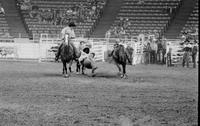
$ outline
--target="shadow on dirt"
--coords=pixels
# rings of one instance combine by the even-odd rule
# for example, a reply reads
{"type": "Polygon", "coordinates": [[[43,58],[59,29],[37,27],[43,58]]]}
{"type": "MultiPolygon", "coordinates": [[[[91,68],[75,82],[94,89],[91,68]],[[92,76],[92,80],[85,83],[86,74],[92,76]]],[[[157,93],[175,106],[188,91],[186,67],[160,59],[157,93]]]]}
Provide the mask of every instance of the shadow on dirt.
{"type": "Polygon", "coordinates": [[[45,77],[63,77],[62,74],[58,73],[43,73],[42,75],[45,77]]]}
{"type": "Polygon", "coordinates": [[[105,78],[110,79],[115,78],[115,79],[119,78],[120,80],[120,76],[116,75],[118,74],[106,73],[96,73],[96,76],[94,77],[99,78],[105,78]]]}

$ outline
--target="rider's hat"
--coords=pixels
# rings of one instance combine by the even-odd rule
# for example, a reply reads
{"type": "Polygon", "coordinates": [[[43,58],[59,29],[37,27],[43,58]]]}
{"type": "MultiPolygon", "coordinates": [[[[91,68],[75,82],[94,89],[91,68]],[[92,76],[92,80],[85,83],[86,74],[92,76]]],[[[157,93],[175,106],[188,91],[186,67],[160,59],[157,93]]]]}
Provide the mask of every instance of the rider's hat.
{"type": "Polygon", "coordinates": [[[74,22],[70,22],[68,26],[71,27],[76,27],[75,23],[74,22]]]}

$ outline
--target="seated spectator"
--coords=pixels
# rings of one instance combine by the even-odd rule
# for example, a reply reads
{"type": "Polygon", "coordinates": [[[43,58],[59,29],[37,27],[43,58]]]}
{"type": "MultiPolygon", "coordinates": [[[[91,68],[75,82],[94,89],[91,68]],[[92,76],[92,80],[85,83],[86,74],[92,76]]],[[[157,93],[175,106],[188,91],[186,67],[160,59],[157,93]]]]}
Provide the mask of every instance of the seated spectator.
{"type": "Polygon", "coordinates": [[[5,16],[5,13],[4,9],[0,3],[0,14],[4,14],[5,16]]]}
{"type": "Polygon", "coordinates": [[[124,29],[128,29],[131,24],[131,23],[127,17],[124,21],[123,26],[124,29]]]}
{"type": "Polygon", "coordinates": [[[137,3],[137,4],[142,5],[144,4],[144,0],[139,0],[137,3]]]}
{"type": "Polygon", "coordinates": [[[30,17],[33,18],[37,17],[38,13],[38,10],[34,10],[36,9],[32,10],[31,10],[29,14],[30,17]]]}
{"type": "Polygon", "coordinates": [[[21,0],[20,6],[21,10],[31,10],[32,9],[32,5],[30,0],[23,0],[22,2],[21,0]]]}

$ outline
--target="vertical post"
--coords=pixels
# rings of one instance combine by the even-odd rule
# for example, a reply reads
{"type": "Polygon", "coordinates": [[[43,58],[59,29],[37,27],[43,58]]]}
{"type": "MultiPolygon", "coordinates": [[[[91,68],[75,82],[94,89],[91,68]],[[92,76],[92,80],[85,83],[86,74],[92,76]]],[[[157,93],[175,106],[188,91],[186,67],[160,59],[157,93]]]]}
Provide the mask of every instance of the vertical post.
{"type": "Polygon", "coordinates": [[[37,45],[39,45],[38,49],[39,47],[39,52],[38,61],[40,64],[41,60],[41,43],[42,39],[41,41],[42,38],[39,38],[39,44],[37,45]]]}

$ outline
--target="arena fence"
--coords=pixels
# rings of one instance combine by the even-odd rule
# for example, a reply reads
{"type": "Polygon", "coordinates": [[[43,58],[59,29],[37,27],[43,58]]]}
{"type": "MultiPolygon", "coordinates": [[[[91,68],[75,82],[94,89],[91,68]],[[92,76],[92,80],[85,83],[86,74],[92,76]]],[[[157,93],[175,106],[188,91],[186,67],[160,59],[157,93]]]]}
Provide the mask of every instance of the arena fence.
{"type": "MultiPolygon", "coordinates": [[[[36,60],[40,62],[45,61],[54,61],[56,52],[58,47],[61,42],[61,40],[57,37],[52,38],[50,37],[46,34],[42,35],[38,41],[34,40],[22,39],[0,39],[0,59],[5,60],[36,60]]],[[[113,46],[115,42],[120,41],[124,41],[130,46],[134,49],[133,55],[133,59],[132,63],[135,64],[139,64],[144,62],[143,50],[145,41],[147,41],[148,38],[145,36],[135,36],[131,38],[133,39],[120,39],[120,40],[116,38],[78,38],[74,40],[75,45],[78,46],[81,40],[85,42],[89,45],[91,46],[91,51],[95,53],[95,60],[98,61],[103,61],[103,62],[107,59],[108,51],[113,49],[113,46]]],[[[175,64],[181,64],[183,55],[183,52],[181,51],[183,47],[179,43],[182,41],[179,39],[175,39],[173,40],[171,39],[165,41],[167,41],[167,53],[170,47],[171,49],[172,47],[172,63],[175,64]]]]}

